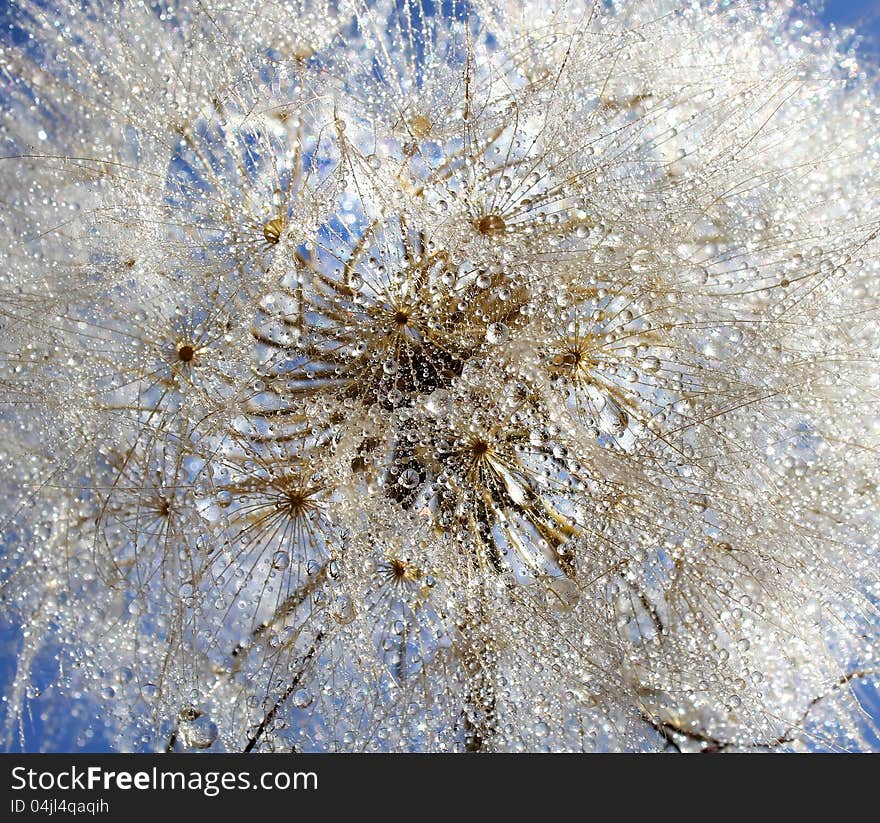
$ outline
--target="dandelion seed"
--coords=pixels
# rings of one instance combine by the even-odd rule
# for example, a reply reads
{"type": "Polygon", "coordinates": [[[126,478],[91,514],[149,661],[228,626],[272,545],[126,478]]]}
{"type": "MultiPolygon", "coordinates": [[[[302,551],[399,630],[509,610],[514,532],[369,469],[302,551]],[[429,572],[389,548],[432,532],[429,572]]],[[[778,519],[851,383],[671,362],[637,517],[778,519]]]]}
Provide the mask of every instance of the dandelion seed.
{"type": "Polygon", "coordinates": [[[268,221],[263,227],[263,235],[267,243],[274,245],[280,241],[283,228],[283,219],[279,217],[268,221]]]}

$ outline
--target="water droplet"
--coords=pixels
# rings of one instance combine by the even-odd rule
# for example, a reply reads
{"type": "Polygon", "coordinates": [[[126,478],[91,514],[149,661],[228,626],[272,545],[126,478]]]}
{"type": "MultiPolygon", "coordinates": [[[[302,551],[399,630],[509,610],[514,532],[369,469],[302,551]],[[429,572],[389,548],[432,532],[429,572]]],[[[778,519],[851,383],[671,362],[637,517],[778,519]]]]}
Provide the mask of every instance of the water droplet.
{"type": "Polygon", "coordinates": [[[343,595],[336,600],[332,614],[336,621],[344,625],[350,623],[356,616],[356,609],[354,603],[350,597],[343,595]]]}
{"type": "Polygon", "coordinates": [[[498,344],[505,342],[509,337],[509,330],[503,323],[492,323],[487,328],[486,335],[486,339],[489,343],[498,344]]]}
{"type": "Polygon", "coordinates": [[[708,281],[709,277],[708,271],[703,267],[694,265],[687,268],[682,272],[682,279],[687,283],[699,286],[705,285],[708,281]]]}
{"type": "Polygon", "coordinates": [[[651,252],[645,249],[638,249],[630,256],[630,266],[632,270],[637,273],[647,272],[651,267],[652,257],[651,252]]]}
{"type": "Polygon", "coordinates": [[[419,472],[413,469],[405,469],[400,475],[397,482],[402,488],[409,489],[415,488],[419,484],[420,480],[419,472]]]}
{"type": "Polygon", "coordinates": [[[297,708],[303,709],[308,707],[313,701],[313,696],[307,689],[297,689],[292,696],[292,703],[297,708]]]}
{"type": "Polygon", "coordinates": [[[217,738],[218,734],[218,729],[208,716],[194,709],[188,710],[184,709],[179,716],[178,732],[182,742],[187,748],[204,750],[210,748],[217,738]]]}
{"type": "Polygon", "coordinates": [[[580,590],[576,583],[572,580],[566,577],[559,577],[554,579],[547,584],[546,589],[548,600],[551,606],[563,612],[569,612],[577,605],[580,595],[580,590]]]}

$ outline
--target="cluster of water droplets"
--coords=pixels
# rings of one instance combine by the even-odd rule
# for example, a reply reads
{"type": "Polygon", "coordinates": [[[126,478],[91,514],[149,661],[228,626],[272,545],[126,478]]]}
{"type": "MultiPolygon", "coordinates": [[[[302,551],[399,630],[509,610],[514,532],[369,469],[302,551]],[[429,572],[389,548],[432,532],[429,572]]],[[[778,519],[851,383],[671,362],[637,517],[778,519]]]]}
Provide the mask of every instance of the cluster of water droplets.
{"type": "Polygon", "coordinates": [[[6,733],[22,747],[68,748],[92,741],[133,750],[553,750],[869,748],[878,744],[858,711],[859,690],[876,681],[877,385],[878,141],[863,124],[878,105],[855,62],[808,21],[776,12],[640,1],[602,10],[572,1],[548,15],[524,2],[308,2],[175,4],[137,9],[107,0],[84,12],[75,4],[24,3],[2,50],[2,257],[3,601],[18,664],[8,675],[6,733]]]}

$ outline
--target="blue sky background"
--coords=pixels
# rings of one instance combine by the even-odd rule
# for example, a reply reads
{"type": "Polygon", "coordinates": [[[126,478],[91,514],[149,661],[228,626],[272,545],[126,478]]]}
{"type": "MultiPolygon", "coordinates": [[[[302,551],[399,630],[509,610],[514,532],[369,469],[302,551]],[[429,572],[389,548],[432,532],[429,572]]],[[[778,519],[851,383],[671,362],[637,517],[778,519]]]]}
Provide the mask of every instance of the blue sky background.
{"type": "MultiPolygon", "coordinates": [[[[41,740],[48,734],[56,751],[106,751],[108,746],[99,729],[94,728],[90,718],[82,716],[73,702],[61,696],[51,687],[29,702],[30,715],[25,722],[27,750],[38,750],[41,740]],[[45,722],[40,715],[44,713],[53,725],[51,730],[45,728],[45,722]],[[63,718],[63,731],[59,734],[58,718],[63,718]]],[[[854,29],[861,40],[861,51],[880,66],[880,0],[827,0],[820,17],[827,23],[854,29]]],[[[5,625],[0,618],[0,696],[7,692],[15,671],[15,663],[20,647],[20,636],[17,627],[5,625]]],[[[863,682],[853,685],[875,723],[880,724],[880,691],[863,682]]],[[[15,19],[15,6],[10,0],[0,0],[0,28],[13,27],[15,19]]],[[[37,677],[46,676],[54,667],[48,659],[35,664],[37,677]]],[[[5,712],[0,706],[0,740],[2,740],[2,723],[5,712]]],[[[0,35],[0,42],[9,42],[9,35],[5,32],[0,35]]],[[[880,750],[880,738],[873,740],[875,750],[880,750]]],[[[20,747],[15,744],[12,751],[21,751],[20,747]]]]}
{"type": "Polygon", "coordinates": [[[855,29],[858,36],[864,38],[861,47],[863,52],[880,59],[880,0],[826,0],[825,7],[820,17],[826,22],[837,25],[855,29]]]}
{"type": "Polygon", "coordinates": [[[873,17],[873,28],[875,32],[880,31],[880,25],[877,20],[880,16],[880,0],[828,0],[823,16],[827,21],[849,24],[865,21],[870,26],[870,18],[873,17]]]}

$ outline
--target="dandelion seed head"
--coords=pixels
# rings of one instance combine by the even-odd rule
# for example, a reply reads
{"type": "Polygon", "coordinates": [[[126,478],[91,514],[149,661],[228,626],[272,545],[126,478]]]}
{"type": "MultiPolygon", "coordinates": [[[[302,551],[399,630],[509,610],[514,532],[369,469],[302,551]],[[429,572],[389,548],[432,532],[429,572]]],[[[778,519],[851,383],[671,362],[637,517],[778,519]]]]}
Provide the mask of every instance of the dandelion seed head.
{"type": "Polygon", "coordinates": [[[22,635],[16,668],[6,692],[5,736],[27,749],[67,739],[43,687],[91,718],[80,732],[117,749],[235,751],[835,750],[876,748],[877,733],[858,703],[877,684],[878,282],[877,96],[859,55],[802,9],[651,2],[535,4],[531,2],[361,3],[288,0],[249,6],[225,0],[155,9],[104,0],[85,10],[66,2],[26,3],[2,47],[0,369],[4,614],[22,635]],[[31,741],[27,718],[40,706],[46,741],[31,741]]]}

